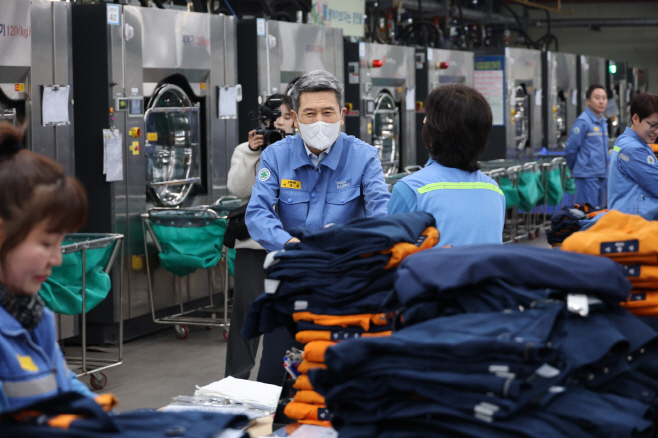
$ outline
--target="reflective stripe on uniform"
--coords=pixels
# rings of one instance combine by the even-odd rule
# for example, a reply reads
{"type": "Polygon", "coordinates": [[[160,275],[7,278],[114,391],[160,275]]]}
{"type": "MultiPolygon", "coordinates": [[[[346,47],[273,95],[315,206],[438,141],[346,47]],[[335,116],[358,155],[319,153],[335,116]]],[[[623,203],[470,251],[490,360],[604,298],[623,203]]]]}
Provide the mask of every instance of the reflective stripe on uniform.
{"type": "Polygon", "coordinates": [[[587,133],[587,136],[602,136],[605,134],[601,131],[593,131],[595,132],[591,132],[587,133]]]}
{"type": "Polygon", "coordinates": [[[52,392],[58,389],[57,382],[54,374],[50,374],[43,377],[35,379],[23,381],[18,381],[14,382],[10,381],[2,381],[2,387],[7,397],[11,398],[14,397],[31,397],[52,392]]]}
{"type": "Polygon", "coordinates": [[[485,189],[494,191],[502,196],[503,194],[502,190],[497,186],[493,184],[489,183],[484,183],[480,182],[474,183],[461,182],[459,183],[434,183],[423,186],[416,190],[421,194],[436,190],[449,189],[485,189]]]}
{"type": "Polygon", "coordinates": [[[624,153],[620,153],[619,152],[618,157],[621,159],[628,162],[629,161],[629,157],[623,154],[624,153]]]}
{"type": "Polygon", "coordinates": [[[618,152],[622,149],[617,146],[614,146],[613,149],[613,151],[618,152]]]}

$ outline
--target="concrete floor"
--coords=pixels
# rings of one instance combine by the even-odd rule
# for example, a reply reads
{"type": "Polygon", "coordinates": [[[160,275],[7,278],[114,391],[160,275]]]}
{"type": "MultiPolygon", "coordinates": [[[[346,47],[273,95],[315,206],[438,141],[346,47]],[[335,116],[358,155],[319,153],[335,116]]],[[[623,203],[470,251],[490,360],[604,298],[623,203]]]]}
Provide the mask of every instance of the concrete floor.
{"type": "MultiPolygon", "coordinates": [[[[103,371],[107,377],[107,384],[103,390],[92,390],[96,393],[112,393],[119,398],[118,412],[149,408],[160,408],[170,403],[173,397],[180,395],[193,395],[197,385],[203,386],[223,378],[225,369],[226,343],[221,328],[208,329],[204,327],[189,327],[189,336],[183,340],[176,338],[173,325],[161,331],[124,344],[123,364],[103,371]]],[[[261,351],[259,347],[256,365],[251,375],[254,381],[257,374],[261,351]]],[[[89,385],[89,377],[81,377],[80,380],[89,385]]]]}
{"type": "MultiPolygon", "coordinates": [[[[176,338],[174,328],[171,326],[159,332],[124,344],[124,364],[104,371],[108,380],[105,389],[93,392],[99,393],[110,392],[117,396],[120,402],[116,411],[121,412],[145,408],[159,408],[169,404],[176,395],[193,395],[196,387],[205,385],[223,378],[225,368],[226,344],[221,327],[209,330],[204,327],[189,327],[189,336],[184,341],[176,338]]],[[[543,233],[540,237],[533,240],[522,240],[519,244],[550,248],[543,233]]],[[[256,359],[256,366],[251,375],[251,380],[256,379],[262,344],[256,359]]],[[[80,379],[89,386],[89,376],[80,379]]]]}

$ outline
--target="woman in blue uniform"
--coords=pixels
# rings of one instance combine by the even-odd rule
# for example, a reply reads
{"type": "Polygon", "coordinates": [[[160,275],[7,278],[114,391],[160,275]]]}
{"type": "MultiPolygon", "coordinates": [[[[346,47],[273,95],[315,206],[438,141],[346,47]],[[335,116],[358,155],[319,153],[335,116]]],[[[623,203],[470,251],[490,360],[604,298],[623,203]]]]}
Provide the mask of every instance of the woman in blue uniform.
{"type": "Polygon", "coordinates": [[[479,170],[478,160],[487,144],[492,125],[492,114],[489,104],[477,90],[464,85],[445,85],[434,90],[429,96],[426,103],[426,117],[422,132],[422,139],[431,157],[425,168],[400,180],[393,188],[388,207],[389,214],[417,211],[426,211],[434,216],[440,235],[439,246],[451,245],[455,246],[488,243],[501,243],[505,213],[505,198],[497,183],[479,170]]]}
{"type": "Polygon", "coordinates": [[[658,96],[645,93],[640,93],[631,100],[631,117],[632,125],[626,128],[623,134],[618,137],[612,152],[608,185],[608,208],[631,214],[645,214],[652,210],[658,208],[658,162],[652,148],[648,145],[655,143],[658,136],[658,96]]]}
{"type": "Polygon", "coordinates": [[[38,294],[42,284],[51,273],[53,267],[62,263],[61,245],[65,232],[74,231],[83,225],[87,212],[87,199],[83,188],[76,180],[65,176],[61,168],[51,160],[26,150],[21,143],[21,135],[10,125],[0,126],[0,413],[25,407],[35,402],[62,392],[75,391],[93,397],[92,393],[68,370],[57,342],[53,313],[45,307],[38,294]]]}

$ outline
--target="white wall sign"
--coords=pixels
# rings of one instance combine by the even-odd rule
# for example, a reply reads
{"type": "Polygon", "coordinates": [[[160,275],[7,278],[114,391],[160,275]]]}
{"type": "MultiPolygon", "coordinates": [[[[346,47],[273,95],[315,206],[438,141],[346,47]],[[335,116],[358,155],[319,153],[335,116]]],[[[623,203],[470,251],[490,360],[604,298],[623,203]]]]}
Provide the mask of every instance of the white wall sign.
{"type": "Polygon", "coordinates": [[[313,0],[311,13],[313,20],[313,24],[323,26],[338,28],[342,28],[344,36],[364,37],[365,9],[365,0],[313,0]]]}

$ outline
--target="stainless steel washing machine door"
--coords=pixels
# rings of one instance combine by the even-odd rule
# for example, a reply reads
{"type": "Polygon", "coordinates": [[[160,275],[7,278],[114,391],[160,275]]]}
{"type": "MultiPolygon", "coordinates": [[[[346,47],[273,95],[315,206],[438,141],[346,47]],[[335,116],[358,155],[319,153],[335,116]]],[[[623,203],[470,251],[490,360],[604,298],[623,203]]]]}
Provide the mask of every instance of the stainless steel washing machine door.
{"type": "Polygon", "coordinates": [[[182,204],[188,196],[194,184],[200,183],[200,119],[199,104],[193,105],[187,95],[180,87],[170,84],[163,84],[156,89],[149,102],[145,115],[145,125],[147,134],[146,163],[147,191],[156,203],[166,206],[176,206],[182,204]]]}
{"type": "Polygon", "coordinates": [[[515,132],[515,146],[519,151],[524,149],[529,139],[529,97],[522,86],[516,86],[514,93],[514,107],[513,120],[515,132]]]}
{"type": "Polygon", "coordinates": [[[399,111],[392,96],[387,93],[380,93],[375,100],[373,135],[373,144],[378,150],[384,174],[388,176],[398,172],[399,154],[399,142],[400,122],[399,111]]]}

